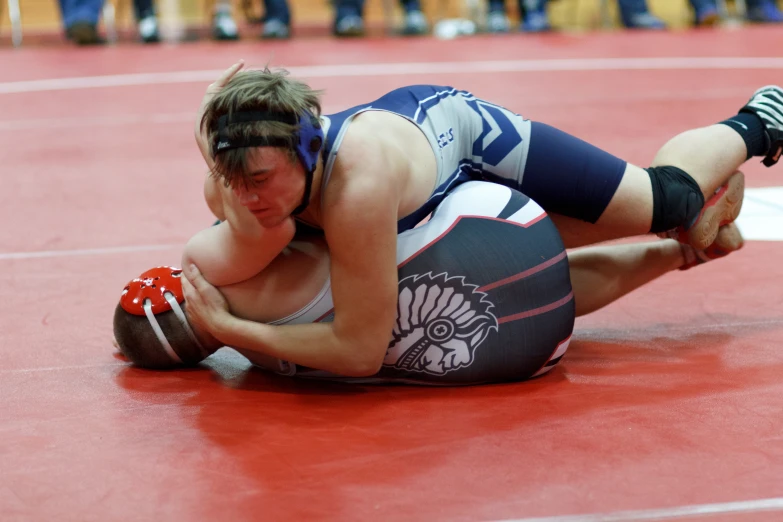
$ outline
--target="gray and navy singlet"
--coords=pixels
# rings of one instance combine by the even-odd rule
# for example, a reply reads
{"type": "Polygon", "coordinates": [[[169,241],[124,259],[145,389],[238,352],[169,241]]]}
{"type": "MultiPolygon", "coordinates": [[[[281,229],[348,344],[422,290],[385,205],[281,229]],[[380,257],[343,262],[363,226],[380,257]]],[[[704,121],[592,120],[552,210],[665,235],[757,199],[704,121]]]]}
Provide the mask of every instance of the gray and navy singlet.
{"type": "Polygon", "coordinates": [[[478,98],[469,92],[450,87],[430,85],[414,85],[394,90],[369,103],[356,106],[338,113],[323,116],[325,131],[323,187],[328,184],[334,164],[348,126],[357,115],[367,111],[383,111],[401,116],[416,125],[426,137],[436,157],[437,169],[435,188],[424,205],[398,222],[398,233],[410,229],[431,213],[451,190],[468,180],[478,180],[501,184],[520,191],[541,205],[547,213],[556,213],[594,223],[611,200],[625,171],[626,164],[623,160],[566,133],[545,124],[528,120],[505,108],[478,98]]]}
{"type": "Polygon", "coordinates": [[[420,208],[398,222],[398,233],[412,228],[435,209],[448,192],[468,180],[495,179],[518,189],[523,175],[530,135],[530,122],[503,108],[478,99],[470,93],[452,88],[429,85],[415,85],[394,90],[374,101],[323,117],[326,131],[322,185],[327,184],[346,131],[354,117],[366,111],[385,111],[401,116],[416,125],[423,133],[432,147],[437,163],[437,173],[435,187],[427,202],[420,208]]]}

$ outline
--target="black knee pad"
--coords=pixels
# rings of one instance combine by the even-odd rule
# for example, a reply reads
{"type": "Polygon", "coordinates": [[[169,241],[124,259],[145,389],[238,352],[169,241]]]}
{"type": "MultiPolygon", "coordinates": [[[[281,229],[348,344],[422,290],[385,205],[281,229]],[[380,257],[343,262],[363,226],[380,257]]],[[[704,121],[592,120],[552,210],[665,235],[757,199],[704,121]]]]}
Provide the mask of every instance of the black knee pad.
{"type": "Polygon", "coordinates": [[[652,184],[653,202],[653,215],[651,233],[660,233],[682,226],[687,229],[692,226],[700,214],[705,202],[701,189],[694,179],[684,171],[676,167],[670,166],[661,166],[645,169],[649,176],[652,184]]]}

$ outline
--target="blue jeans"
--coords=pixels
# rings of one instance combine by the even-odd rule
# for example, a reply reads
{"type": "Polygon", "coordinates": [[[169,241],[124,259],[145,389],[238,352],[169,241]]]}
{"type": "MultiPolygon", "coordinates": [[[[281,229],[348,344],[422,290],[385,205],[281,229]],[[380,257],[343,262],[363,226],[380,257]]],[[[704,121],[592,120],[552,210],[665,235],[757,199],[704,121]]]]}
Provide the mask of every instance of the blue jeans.
{"type": "Polygon", "coordinates": [[[278,20],[287,25],[290,25],[291,15],[289,6],[287,0],[264,0],[264,5],[265,11],[264,20],[269,20],[273,19],[278,20]]]}

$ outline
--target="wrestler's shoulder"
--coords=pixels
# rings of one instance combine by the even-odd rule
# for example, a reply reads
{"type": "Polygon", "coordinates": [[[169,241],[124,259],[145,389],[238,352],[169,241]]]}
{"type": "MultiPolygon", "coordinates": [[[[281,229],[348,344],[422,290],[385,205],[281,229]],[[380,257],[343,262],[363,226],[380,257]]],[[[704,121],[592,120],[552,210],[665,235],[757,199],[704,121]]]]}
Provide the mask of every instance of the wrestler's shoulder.
{"type": "Polygon", "coordinates": [[[347,172],[357,171],[365,172],[367,168],[372,168],[376,177],[386,172],[393,171],[398,159],[405,154],[400,145],[404,141],[394,127],[381,119],[371,118],[355,122],[347,131],[337,157],[337,167],[341,170],[347,172]]]}

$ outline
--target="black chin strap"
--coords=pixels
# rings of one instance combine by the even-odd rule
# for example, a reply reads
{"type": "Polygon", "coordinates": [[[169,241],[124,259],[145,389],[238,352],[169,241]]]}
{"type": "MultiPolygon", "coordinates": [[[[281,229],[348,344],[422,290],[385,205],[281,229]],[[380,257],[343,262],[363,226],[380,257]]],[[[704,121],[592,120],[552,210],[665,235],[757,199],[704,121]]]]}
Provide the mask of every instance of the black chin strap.
{"type": "Polygon", "coordinates": [[[292,215],[298,215],[306,209],[309,204],[310,195],[311,195],[313,177],[314,171],[307,171],[305,174],[305,189],[302,200],[299,206],[293,210],[292,215]]]}
{"type": "MultiPolygon", "coordinates": [[[[317,162],[313,170],[314,171],[305,171],[305,190],[302,201],[298,207],[292,212],[292,215],[297,215],[304,211],[309,204],[312,188],[312,184],[314,176],[314,172],[318,167],[317,162]]],[[[327,146],[324,146],[319,155],[322,163],[325,168],[327,155],[326,152],[327,146]]]]}

